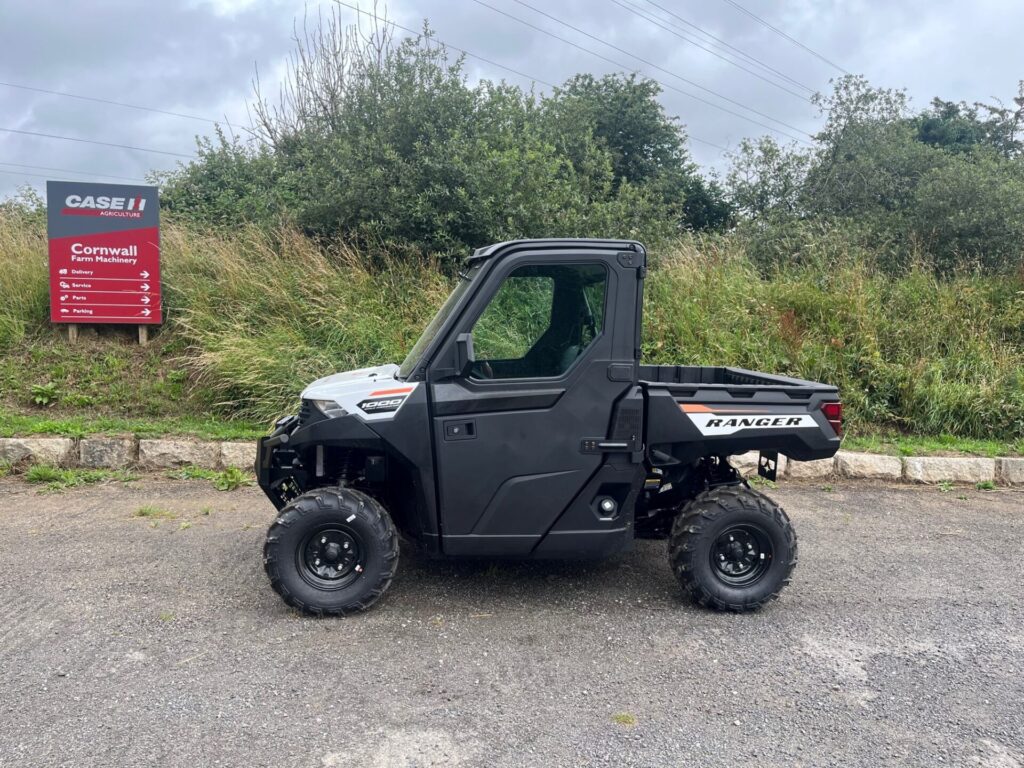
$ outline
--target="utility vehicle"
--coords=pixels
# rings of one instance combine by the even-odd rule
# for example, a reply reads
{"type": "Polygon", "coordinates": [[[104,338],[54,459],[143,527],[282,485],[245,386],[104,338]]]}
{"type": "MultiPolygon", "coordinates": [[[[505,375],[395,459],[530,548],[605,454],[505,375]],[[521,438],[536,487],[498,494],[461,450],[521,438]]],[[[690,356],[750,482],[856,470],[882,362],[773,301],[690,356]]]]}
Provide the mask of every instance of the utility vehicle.
{"type": "Polygon", "coordinates": [[[669,564],[685,591],[700,605],[737,612],[756,608],[779,595],[797,561],[797,542],[788,517],[777,504],[750,486],[730,464],[729,456],[760,450],[759,475],[774,480],[778,453],[798,460],[825,459],[838,451],[842,430],[842,408],[835,386],[734,368],[641,364],[641,319],[647,253],[639,242],[554,239],[505,242],[476,250],[465,264],[459,282],[402,363],[339,373],[313,382],[302,394],[300,413],[279,420],[272,434],[259,440],[256,470],[260,486],[279,511],[265,541],[264,565],[273,587],[290,606],[315,615],[343,615],[370,607],[389,588],[399,557],[398,532],[434,557],[589,558],[624,552],[637,537],[667,537],[669,564]]]}

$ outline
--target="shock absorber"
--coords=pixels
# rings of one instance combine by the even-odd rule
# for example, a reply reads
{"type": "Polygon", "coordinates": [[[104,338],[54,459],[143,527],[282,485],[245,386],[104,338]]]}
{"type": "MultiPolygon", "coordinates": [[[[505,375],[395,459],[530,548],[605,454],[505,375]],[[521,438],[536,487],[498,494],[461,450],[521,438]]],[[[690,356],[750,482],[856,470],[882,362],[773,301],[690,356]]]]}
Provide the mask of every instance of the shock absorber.
{"type": "Polygon", "coordinates": [[[355,452],[347,449],[342,455],[339,462],[338,483],[345,485],[354,485],[358,479],[362,468],[359,455],[355,452]]]}

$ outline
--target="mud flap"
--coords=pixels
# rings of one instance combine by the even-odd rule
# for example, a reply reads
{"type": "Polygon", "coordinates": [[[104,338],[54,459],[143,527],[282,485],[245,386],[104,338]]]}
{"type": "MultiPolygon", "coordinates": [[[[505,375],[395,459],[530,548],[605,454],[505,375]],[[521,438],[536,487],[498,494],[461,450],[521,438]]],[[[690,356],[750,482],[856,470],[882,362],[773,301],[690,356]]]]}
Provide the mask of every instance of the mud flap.
{"type": "Polygon", "coordinates": [[[770,481],[776,481],[777,477],[778,452],[762,452],[759,454],[758,471],[758,475],[763,478],[770,481]]]}

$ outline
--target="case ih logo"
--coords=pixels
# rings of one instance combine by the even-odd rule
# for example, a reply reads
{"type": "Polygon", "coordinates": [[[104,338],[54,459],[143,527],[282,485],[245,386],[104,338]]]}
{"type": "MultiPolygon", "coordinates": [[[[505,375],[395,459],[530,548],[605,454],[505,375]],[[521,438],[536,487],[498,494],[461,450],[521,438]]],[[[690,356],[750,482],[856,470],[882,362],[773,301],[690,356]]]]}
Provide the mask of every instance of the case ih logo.
{"type": "Polygon", "coordinates": [[[83,196],[73,194],[67,196],[65,200],[65,206],[61,213],[65,215],[80,215],[125,218],[141,218],[146,202],[145,197],[83,196]]]}
{"type": "Polygon", "coordinates": [[[396,411],[403,404],[409,393],[413,391],[413,387],[388,390],[380,390],[370,393],[370,398],[359,403],[358,407],[366,413],[383,413],[396,411]]]}

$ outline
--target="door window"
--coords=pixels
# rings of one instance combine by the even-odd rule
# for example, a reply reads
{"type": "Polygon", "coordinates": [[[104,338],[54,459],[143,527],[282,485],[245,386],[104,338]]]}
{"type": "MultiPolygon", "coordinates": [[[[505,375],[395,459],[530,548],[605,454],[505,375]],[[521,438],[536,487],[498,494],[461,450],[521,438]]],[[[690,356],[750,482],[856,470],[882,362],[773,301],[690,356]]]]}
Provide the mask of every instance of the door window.
{"type": "Polygon", "coordinates": [[[564,265],[529,265],[518,268],[508,275],[472,328],[475,360],[470,376],[477,379],[497,379],[551,377],[561,375],[578,359],[603,330],[607,273],[605,266],[592,264],[564,265]]]}

